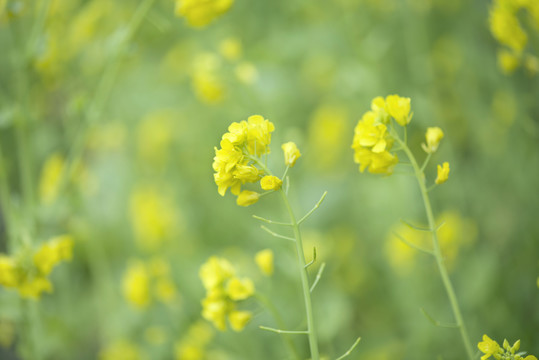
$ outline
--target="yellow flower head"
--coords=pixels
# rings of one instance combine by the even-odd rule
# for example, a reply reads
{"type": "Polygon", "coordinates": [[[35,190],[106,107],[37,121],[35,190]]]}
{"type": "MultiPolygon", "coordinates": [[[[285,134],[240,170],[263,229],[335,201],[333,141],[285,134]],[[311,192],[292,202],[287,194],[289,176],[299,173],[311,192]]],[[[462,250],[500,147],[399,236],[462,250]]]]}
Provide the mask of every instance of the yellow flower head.
{"type": "Polygon", "coordinates": [[[271,142],[271,134],[274,130],[274,124],[259,115],[249,116],[248,121],[235,122],[230,125],[227,133],[224,134],[220,143],[221,149],[215,149],[215,155],[213,164],[214,174],[214,179],[218,187],[219,195],[224,196],[229,187],[234,195],[239,195],[237,201],[238,205],[243,206],[247,206],[254,203],[258,200],[258,194],[251,191],[247,191],[241,192],[241,186],[246,183],[253,183],[258,181],[264,173],[261,169],[257,168],[253,162],[252,157],[261,155],[269,152],[269,146],[271,142]]]}
{"type": "Polygon", "coordinates": [[[273,275],[274,269],[274,256],[273,251],[269,249],[266,249],[259,252],[255,255],[255,261],[258,266],[264,275],[269,276],[273,275]]]}
{"type": "Polygon", "coordinates": [[[426,137],[426,144],[422,144],[422,147],[425,152],[429,153],[433,153],[437,151],[440,141],[443,139],[444,135],[443,131],[438,127],[429,127],[427,130],[425,137],[426,137]]]}
{"type": "Polygon", "coordinates": [[[285,165],[288,166],[293,167],[295,164],[298,158],[302,156],[299,150],[294,142],[288,142],[282,145],[282,149],[284,153],[285,165]]]}
{"type": "Polygon", "coordinates": [[[252,316],[251,312],[243,311],[232,311],[229,315],[229,320],[231,327],[234,331],[241,331],[246,325],[250,320],[252,316]]]}
{"type": "Polygon", "coordinates": [[[48,157],[41,172],[39,186],[40,200],[45,204],[51,204],[57,199],[62,174],[64,170],[64,158],[60,154],[56,153],[48,157]]]}
{"type": "Polygon", "coordinates": [[[520,60],[513,52],[503,49],[504,50],[499,50],[497,54],[498,64],[502,70],[506,74],[510,74],[514,72],[518,68],[520,64],[520,60]]]}
{"type": "Polygon", "coordinates": [[[481,357],[481,360],[485,360],[496,354],[501,354],[504,352],[503,351],[499,344],[495,341],[491,339],[485,334],[484,336],[483,334],[483,341],[478,343],[478,349],[482,352],[485,354],[481,357]]]}
{"type": "Polygon", "coordinates": [[[411,98],[401,97],[397,95],[390,95],[386,97],[386,108],[389,115],[395,119],[398,124],[402,126],[406,126],[411,120],[412,116],[410,113],[411,107],[411,98]]]}
{"type": "Polygon", "coordinates": [[[72,251],[74,243],[72,237],[68,235],[64,235],[52,239],[42,245],[34,255],[33,260],[35,265],[43,275],[49,275],[53,268],[59,263],[64,260],[71,260],[72,256],[72,251]]]}
{"type": "Polygon", "coordinates": [[[224,282],[234,275],[234,269],[232,265],[228,260],[214,256],[211,256],[205,264],[202,265],[199,275],[201,279],[206,290],[211,290],[216,288],[221,287],[224,282]]]}
{"type": "Polygon", "coordinates": [[[260,194],[256,192],[247,190],[243,190],[238,196],[237,201],[237,205],[246,207],[255,203],[259,200],[260,194]]]}
{"type": "Polygon", "coordinates": [[[262,190],[278,190],[280,189],[282,185],[282,181],[278,178],[275,176],[269,176],[269,175],[263,177],[260,182],[262,190]]]}
{"type": "Polygon", "coordinates": [[[186,18],[190,26],[197,27],[202,27],[208,24],[221,15],[227,12],[233,4],[233,0],[176,0],[176,5],[175,12],[176,16],[186,18]]]}
{"type": "Polygon", "coordinates": [[[225,39],[221,42],[219,46],[219,50],[222,56],[228,60],[232,61],[240,58],[242,51],[242,45],[239,39],[231,37],[225,39]]]}
{"type": "Polygon", "coordinates": [[[254,285],[252,281],[248,278],[240,280],[239,278],[235,278],[230,279],[227,284],[226,291],[230,299],[237,301],[238,300],[243,300],[253,295],[254,293],[254,285]]]}
{"type": "Polygon", "coordinates": [[[438,165],[437,168],[437,177],[435,181],[436,184],[442,184],[448,180],[450,170],[448,162],[444,162],[442,165],[438,165]]]}
{"type": "Polygon", "coordinates": [[[12,258],[6,255],[0,254],[0,285],[7,287],[18,287],[20,280],[20,270],[16,261],[12,258]]]}

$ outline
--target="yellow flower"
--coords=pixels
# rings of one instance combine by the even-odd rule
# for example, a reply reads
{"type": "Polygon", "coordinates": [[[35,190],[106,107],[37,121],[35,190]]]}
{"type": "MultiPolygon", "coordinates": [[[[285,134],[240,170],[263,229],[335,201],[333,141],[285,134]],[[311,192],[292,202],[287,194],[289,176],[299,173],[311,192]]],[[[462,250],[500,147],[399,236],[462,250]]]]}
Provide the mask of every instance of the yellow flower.
{"type": "Polygon", "coordinates": [[[18,287],[20,280],[20,271],[17,264],[15,260],[8,256],[0,254],[0,285],[7,287],[18,287]]]}
{"type": "Polygon", "coordinates": [[[39,299],[42,292],[46,292],[51,293],[53,289],[52,285],[46,277],[42,276],[37,276],[25,279],[18,287],[18,291],[22,298],[26,298],[39,299]]]}
{"type": "Polygon", "coordinates": [[[294,142],[288,142],[282,145],[282,149],[284,153],[285,165],[288,166],[293,167],[295,164],[298,158],[302,156],[299,150],[294,142]]]}
{"type": "Polygon", "coordinates": [[[221,42],[219,46],[219,50],[223,57],[230,61],[237,60],[240,58],[242,51],[242,47],[241,42],[236,38],[230,37],[225,39],[221,42]]]}
{"type": "Polygon", "coordinates": [[[208,24],[221,15],[227,12],[233,3],[233,0],[176,0],[175,14],[180,17],[182,16],[186,18],[189,24],[194,27],[202,27],[208,24]]]}
{"type": "Polygon", "coordinates": [[[124,275],[122,288],[124,296],[128,302],[137,308],[141,309],[147,307],[150,303],[150,274],[145,264],[141,261],[137,260],[133,260],[130,264],[125,275],[124,275]]]}
{"type": "Polygon", "coordinates": [[[500,1],[496,1],[494,6],[491,8],[489,21],[490,23],[490,30],[498,42],[509,47],[518,54],[522,52],[527,42],[527,35],[519,23],[517,16],[518,7],[507,6],[500,1]]]}
{"type": "Polygon", "coordinates": [[[497,342],[491,339],[485,334],[484,336],[483,334],[483,341],[478,343],[478,349],[485,354],[481,357],[481,360],[485,360],[489,358],[493,355],[502,354],[503,352],[502,348],[501,348],[497,342]]]}
{"type": "Polygon", "coordinates": [[[437,168],[437,177],[435,181],[436,184],[441,184],[447,181],[448,179],[449,174],[450,170],[448,162],[444,162],[442,165],[438,165],[437,168]]]}
{"type": "Polygon", "coordinates": [[[504,49],[505,50],[502,50],[498,51],[498,57],[497,57],[499,65],[505,74],[510,74],[514,72],[518,67],[520,65],[520,61],[518,57],[512,52],[504,49]]]}
{"type": "Polygon", "coordinates": [[[390,95],[386,97],[386,108],[388,113],[395,119],[398,124],[402,126],[406,126],[410,121],[412,117],[410,113],[411,107],[411,99],[409,98],[401,97],[397,95],[390,95]]]}
{"type": "Polygon", "coordinates": [[[383,97],[379,96],[375,98],[374,98],[371,103],[371,109],[375,116],[376,120],[376,122],[387,123],[389,120],[389,114],[387,110],[387,106],[386,102],[383,97]]]}
{"type": "Polygon", "coordinates": [[[72,251],[74,243],[72,237],[68,235],[64,235],[52,239],[42,245],[34,255],[33,260],[35,265],[42,275],[49,275],[53,268],[59,263],[64,260],[71,260],[72,256],[72,251]]]}
{"type": "Polygon", "coordinates": [[[244,207],[251,205],[255,203],[259,200],[260,194],[256,192],[247,190],[243,190],[238,196],[237,201],[237,205],[242,206],[246,206],[244,207]]]}
{"type": "Polygon", "coordinates": [[[241,331],[246,325],[250,320],[252,318],[252,314],[250,312],[244,311],[234,311],[229,314],[229,320],[231,327],[234,331],[241,331]]]}
{"type": "Polygon", "coordinates": [[[253,295],[255,291],[253,282],[249,279],[245,278],[241,280],[233,275],[234,269],[226,259],[218,258],[213,256],[201,267],[200,276],[206,289],[206,296],[202,301],[202,316],[209,321],[218,329],[222,331],[226,330],[226,318],[228,317],[232,328],[237,331],[241,330],[249,319],[246,312],[241,312],[236,310],[236,301],[244,300],[253,295]]]}
{"type": "Polygon", "coordinates": [[[266,249],[259,252],[255,255],[255,261],[258,266],[264,275],[269,276],[273,275],[274,267],[274,256],[273,251],[269,249],[266,249]]]}
{"type": "Polygon", "coordinates": [[[100,351],[99,356],[99,360],[141,360],[145,358],[140,350],[136,345],[129,342],[125,340],[119,340],[109,345],[104,349],[100,351]]]}
{"type": "Polygon", "coordinates": [[[271,132],[273,132],[275,128],[273,123],[259,115],[253,115],[248,118],[248,129],[247,146],[250,154],[253,154],[259,156],[268,152],[268,147],[271,142],[271,132]]]}
{"type": "Polygon", "coordinates": [[[254,285],[252,281],[248,278],[241,280],[237,278],[231,278],[227,284],[226,291],[230,299],[237,301],[246,299],[254,294],[254,285]]]}
{"type": "Polygon", "coordinates": [[[275,176],[269,176],[269,175],[263,177],[260,182],[262,190],[278,190],[280,189],[282,185],[282,181],[278,178],[275,176]]]}
{"type": "Polygon", "coordinates": [[[423,142],[422,146],[423,150],[428,153],[433,153],[437,151],[440,142],[444,136],[444,134],[442,130],[438,127],[429,127],[427,130],[425,137],[426,137],[426,146],[423,142]]]}
{"type": "Polygon", "coordinates": [[[238,64],[234,69],[234,73],[237,79],[244,84],[248,85],[252,85],[256,81],[258,77],[258,72],[256,67],[252,63],[244,61],[238,64]]]}
{"type": "Polygon", "coordinates": [[[51,204],[57,199],[60,182],[64,169],[64,158],[59,154],[56,153],[48,157],[41,172],[39,187],[40,200],[45,204],[51,204]]]}

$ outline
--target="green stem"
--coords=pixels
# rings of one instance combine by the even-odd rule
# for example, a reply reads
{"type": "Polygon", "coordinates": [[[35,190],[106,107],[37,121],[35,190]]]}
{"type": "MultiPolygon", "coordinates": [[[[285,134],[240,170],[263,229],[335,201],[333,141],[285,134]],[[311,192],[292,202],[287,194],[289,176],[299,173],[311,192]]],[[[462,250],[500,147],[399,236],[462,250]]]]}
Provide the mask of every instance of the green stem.
{"type": "Polygon", "coordinates": [[[296,242],[296,247],[298,260],[298,264],[300,272],[307,322],[307,329],[312,360],[319,360],[318,340],[314,324],[314,319],[312,307],[310,288],[306,266],[305,256],[302,243],[302,240],[298,224],[289,202],[288,198],[285,192],[281,189],[279,190],[290,217],[296,242]]]}
{"type": "MultiPolygon", "coordinates": [[[[279,328],[286,328],[285,324],[280,314],[276,308],[273,303],[260,293],[255,293],[255,296],[259,302],[263,304],[267,308],[274,318],[279,328]]],[[[296,360],[300,360],[301,359],[295,347],[293,342],[288,334],[282,334],[283,340],[289,349],[290,353],[293,355],[296,360]]]]}
{"type": "Polygon", "coordinates": [[[8,250],[12,250],[14,246],[14,239],[15,239],[13,223],[13,215],[10,200],[11,200],[11,196],[9,188],[9,182],[2,150],[0,149],[0,204],[2,211],[2,215],[4,219],[4,224],[7,229],[6,233],[7,237],[8,250]]]}
{"type": "Polygon", "coordinates": [[[396,141],[400,144],[402,148],[405,152],[413,166],[422,196],[430,230],[432,234],[433,246],[433,254],[436,260],[441,277],[449,299],[454,316],[462,338],[467,355],[470,360],[474,360],[474,354],[460,309],[455,292],[446,268],[437,236],[437,230],[427,189],[425,183],[425,177],[414,156],[409,148],[398,136],[395,136],[396,141]]]}
{"type": "MultiPolygon", "coordinates": [[[[281,196],[289,214],[294,234],[300,273],[304,301],[307,321],[309,343],[311,354],[311,360],[319,360],[318,340],[314,324],[314,319],[312,307],[311,295],[306,264],[301,235],[299,228],[299,224],[290,205],[286,192],[282,189],[280,189],[281,196]]],[[[274,175],[256,156],[249,156],[250,159],[258,165],[269,175],[274,175]]]]}

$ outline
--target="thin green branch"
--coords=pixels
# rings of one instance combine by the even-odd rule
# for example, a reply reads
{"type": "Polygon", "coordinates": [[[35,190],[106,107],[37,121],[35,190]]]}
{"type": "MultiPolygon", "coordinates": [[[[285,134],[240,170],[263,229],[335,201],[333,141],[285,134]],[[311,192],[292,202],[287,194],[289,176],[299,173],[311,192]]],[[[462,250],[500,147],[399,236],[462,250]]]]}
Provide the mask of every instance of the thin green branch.
{"type": "Polygon", "coordinates": [[[317,247],[313,247],[313,257],[311,261],[305,265],[305,269],[312,265],[316,260],[317,255],[316,248],[317,247]]]}
{"type": "Polygon", "coordinates": [[[461,327],[457,324],[453,323],[443,323],[433,318],[424,308],[420,308],[421,311],[424,315],[434,326],[446,328],[457,328],[461,327]]]}
{"type": "Polygon", "coordinates": [[[298,221],[298,225],[299,225],[307,219],[315,210],[319,208],[320,204],[322,203],[325,198],[327,194],[327,191],[325,191],[318,202],[315,205],[305,216],[298,221]]]}
{"type": "Polygon", "coordinates": [[[272,231],[266,227],[262,225],[261,228],[265,231],[269,233],[271,235],[275,237],[284,239],[295,242],[296,240],[296,239],[276,233],[272,231]]]}
{"type": "Polygon", "coordinates": [[[317,274],[315,279],[310,289],[310,292],[311,294],[319,282],[320,280],[326,265],[326,263],[322,263],[317,274]]]}
{"type": "Polygon", "coordinates": [[[412,224],[409,222],[403,219],[400,219],[401,222],[411,228],[418,231],[431,232],[432,230],[432,229],[425,227],[423,227],[412,224]]]}
{"type": "Polygon", "coordinates": [[[338,358],[335,360],[341,360],[349,356],[351,353],[359,343],[361,339],[361,337],[358,337],[351,347],[350,347],[348,351],[338,358]]]}
{"type": "Polygon", "coordinates": [[[402,236],[396,232],[393,232],[394,235],[401,241],[410,247],[415,249],[421,252],[425,253],[429,255],[434,255],[433,251],[426,249],[415,244],[407,240],[402,236]]]}
{"type": "Polygon", "coordinates": [[[269,331],[281,334],[309,334],[309,331],[300,331],[284,330],[272,328],[264,326],[259,326],[260,329],[269,331]]]}
{"type": "Polygon", "coordinates": [[[252,217],[258,220],[265,222],[269,224],[285,226],[292,226],[292,224],[291,223],[279,222],[267,219],[264,218],[256,215],[252,215],[252,217]]]}
{"type": "Polygon", "coordinates": [[[424,171],[427,165],[431,158],[432,154],[433,153],[428,153],[420,169],[420,172],[423,173],[424,173],[424,171]]]}

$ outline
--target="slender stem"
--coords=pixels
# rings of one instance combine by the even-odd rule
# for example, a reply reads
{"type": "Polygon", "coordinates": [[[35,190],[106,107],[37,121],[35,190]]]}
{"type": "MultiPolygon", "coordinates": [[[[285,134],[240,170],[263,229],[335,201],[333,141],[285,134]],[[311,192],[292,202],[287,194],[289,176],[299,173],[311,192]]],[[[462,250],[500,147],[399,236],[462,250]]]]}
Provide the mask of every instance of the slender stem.
{"type": "Polygon", "coordinates": [[[11,209],[9,182],[4,159],[3,153],[0,147],[0,203],[2,216],[4,220],[4,224],[7,229],[7,238],[8,250],[12,250],[14,243],[15,238],[14,235],[14,230],[12,208],[11,209]]]}
{"type": "MultiPolygon", "coordinates": [[[[260,293],[255,293],[255,296],[259,302],[261,302],[270,312],[274,318],[279,328],[285,328],[285,324],[280,314],[276,308],[273,303],[260,293]]],[[[296,360],[300,360],[301,359],[295,347],[293,342],[288,334],[283,334],[282,338],[285,343],[289,349],[290,353],[293,355],[296,360]]]]}
{"type": "Polygon", "coordinates": [[[474,353],[469,338],[465,324],[463,320],[457,298],[446,268],[437,236],[437,230],[427,189],[425,183],[425,177],[414,156],[406,144],[397,136],[395,136],[396,141],[399,143],[405,152],[413,166],[418,183],[422,196],[429,225],[432,234],[433,246],[433,254],[436,260],[438,268],[451,305],[457,325],[460,331],[461,335],[467,355],[470,360],[474,360],[474,353]]]}
{"type": "Polygon", "coordinates": [[[299,229],[299,227],[286,194],[281,188],[280,192],[284,203],[289,214],[296,240],[296,248],[297,252],[299,269],[301,278],[304,301],[306,313],[309,342],[312,360],[319,360],[318,340],[314,324],[314,318],[313,314],[310,289],[307,271],[305,267],[306,264],[301,235],[299,229]]]}

